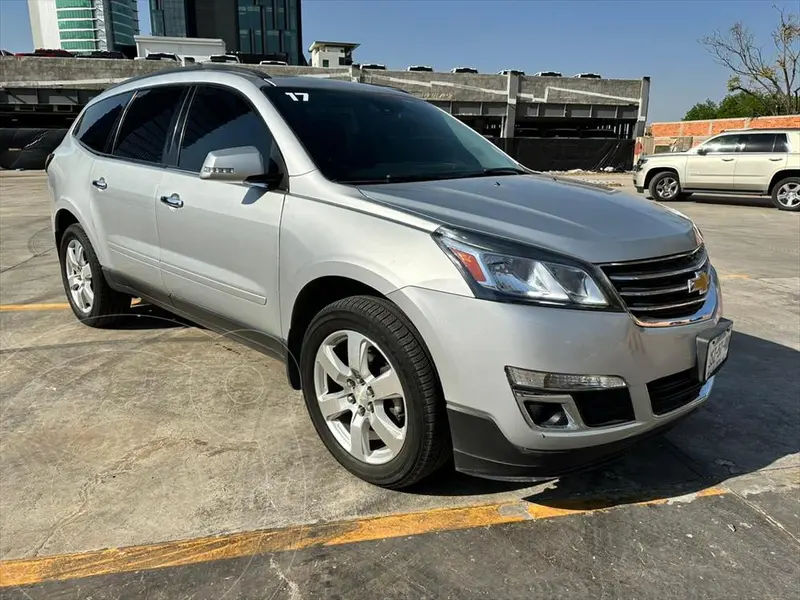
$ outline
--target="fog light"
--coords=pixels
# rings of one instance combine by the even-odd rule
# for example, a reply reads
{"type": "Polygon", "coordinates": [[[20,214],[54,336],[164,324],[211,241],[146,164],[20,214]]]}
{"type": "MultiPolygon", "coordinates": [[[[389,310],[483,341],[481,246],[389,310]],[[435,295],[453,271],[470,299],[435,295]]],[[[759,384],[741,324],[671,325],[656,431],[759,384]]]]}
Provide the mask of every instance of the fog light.
{"type": "Polygon", "coordinates": [[[560,391],[576,391],[594,389],[602,389],[626,387],[626,382],[620,377],[608,375],[580,375],[540,372],[507,366],[506,370],[509,381],[514,386],[543,390],[560,391]]]}
{"type": "Polygon", "coordinates": [[[547,428],[564,428],[569,425],[569,421],[562,405],[557,403],[549,402],[527,402],[525,406],[534,424],[540,427],[547,428]]]}

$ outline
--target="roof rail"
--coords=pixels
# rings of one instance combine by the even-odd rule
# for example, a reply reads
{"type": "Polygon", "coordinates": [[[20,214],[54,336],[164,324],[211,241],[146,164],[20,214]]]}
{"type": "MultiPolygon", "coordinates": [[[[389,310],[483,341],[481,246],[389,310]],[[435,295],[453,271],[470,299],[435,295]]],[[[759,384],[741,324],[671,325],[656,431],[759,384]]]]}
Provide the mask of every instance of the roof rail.
{"type": "Polygon", "coordinates": [[[170,67],[149,73],[129,78],[124,81],[117,83],[106,88],[108,90],[130,83],[144,80],[161,75],[190,72],[193,71],[207,71],[211,70],[222,71],[238,74],[245,76],[256,77],[262,80],[269,80],[273,78],[264,71],[239,63],[215,63],[207,62],[205,63],[196,63],[185,66],[180,66],[170,67]]]}

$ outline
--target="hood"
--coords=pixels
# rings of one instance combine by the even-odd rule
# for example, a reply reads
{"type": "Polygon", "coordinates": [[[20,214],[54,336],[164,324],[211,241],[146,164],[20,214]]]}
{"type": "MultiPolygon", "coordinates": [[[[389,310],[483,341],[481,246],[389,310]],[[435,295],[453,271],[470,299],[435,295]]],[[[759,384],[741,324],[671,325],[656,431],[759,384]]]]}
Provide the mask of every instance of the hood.
{"type": "Polygon", "coordinates": [[[698,243],[692,222],[680,213],[649,200],[588,183],[542,175],[520,175],[359,186],[360,192],[370,200],[421,216],[442,224],[497,236],[549,249],[595,263],[641,259],[691,251],[698,243]]]}

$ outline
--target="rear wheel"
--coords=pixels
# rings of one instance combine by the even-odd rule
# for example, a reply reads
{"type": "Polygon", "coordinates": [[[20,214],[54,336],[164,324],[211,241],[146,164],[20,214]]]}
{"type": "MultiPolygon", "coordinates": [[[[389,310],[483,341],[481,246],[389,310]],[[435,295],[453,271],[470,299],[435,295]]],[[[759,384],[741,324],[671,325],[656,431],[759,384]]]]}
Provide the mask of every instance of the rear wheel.
{"type": "Polygon", "coordinates": [[[314,318],[305,335],[300,360],[303,393],[308,410],[317,432],[332,455],[350,472],[373,484],[396,489],[408,487],[430,475],[447,460],[451,447],[444,404],[432,362],[415,329],[402,312],[390,302],[375,297],[355,296],[329,305],[314,318]]]}
{"type": "Polygon", "coordinates": [[[773,203],[779,210],[791,211],[795,212],[800,211],[800,177],[789,177],[778,182],[773,188],[771,195],[773,203]]]}
{"type": "Polygon", "coordinates": [[[94,250],[83,228],[76,223],[66,229],[60,242],[59,253],[63,283],[68,301],[76,317],[87,325],[99,328],[110,327],[118,323],[130,307],[132,297],[117,292],[110,288],[103,275],[102,270],[94,250]]]}
{"type": "Polygon", "coordinates": [[[649,191],[652,198],[657,201],[673,201],[682,199],[685,195],[681,192],[681,188],[677,174],[671,171],[656,174],[650,182],[649,187],[649,191]]]}

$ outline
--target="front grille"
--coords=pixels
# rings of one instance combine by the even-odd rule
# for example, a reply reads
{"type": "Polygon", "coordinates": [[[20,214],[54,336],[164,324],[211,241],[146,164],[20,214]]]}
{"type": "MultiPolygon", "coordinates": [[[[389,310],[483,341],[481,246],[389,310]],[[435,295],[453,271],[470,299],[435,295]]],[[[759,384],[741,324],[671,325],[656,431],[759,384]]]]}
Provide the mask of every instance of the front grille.
{"type": "Polygon", "coordinates": [[[632,314],[643,320],[683,318],[693,315],[705,302],[711,280],[710,264],[704,247],[700,246],[694,252],[652,259],[599,265],[620,295],[632,314]],[[693,289],[689,282],[695,280],[700,289],[693,289]]]}
{"type": "Polygon", "coordinates": [[[690,369],[652,381],[647,384],[652,410],[655,415],[664,415],[685,405],[697,398],[703,384],[696,379],[694,369],[690,369]]]}
{"type": "Polygon", "coordinates": [[[629,390],[625,387],[612,389],[571,392],[571,396],[575,402],[584,424],[589,427],[599,427],[619,424],[633,421],[635,417],[629,390]]]}

